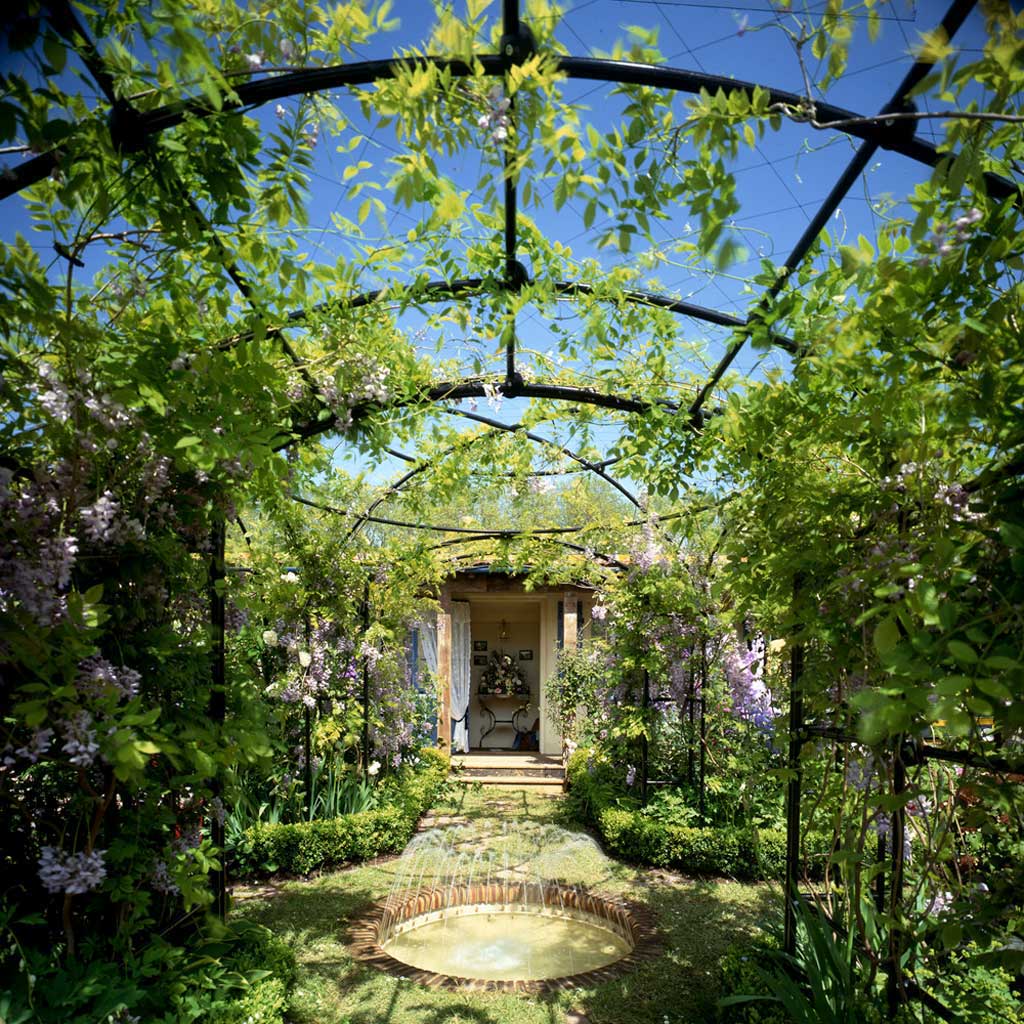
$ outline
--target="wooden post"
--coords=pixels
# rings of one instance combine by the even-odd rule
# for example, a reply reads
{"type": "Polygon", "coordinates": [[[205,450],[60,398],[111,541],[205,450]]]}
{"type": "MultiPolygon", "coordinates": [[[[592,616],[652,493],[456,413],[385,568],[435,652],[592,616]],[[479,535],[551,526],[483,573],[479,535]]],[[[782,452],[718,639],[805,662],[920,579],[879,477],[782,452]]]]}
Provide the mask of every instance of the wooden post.
{"type": "Polygon", "coordinates": [[[438,747],[449,754],[451,750],[451,683],[452,661],[452,604],[450,594],[445,591],[441,597],[437,623],[438,675],[441,688],[438,729],[438,747]]]}
{"type": "Polygon", "coordinates": [[[562,603],[563,607],[563,650],[568,652],[576,650],[578,639],[579,623],[577,603],[578,599],[576,593],[568,592],[563,595],[562,603]]]}

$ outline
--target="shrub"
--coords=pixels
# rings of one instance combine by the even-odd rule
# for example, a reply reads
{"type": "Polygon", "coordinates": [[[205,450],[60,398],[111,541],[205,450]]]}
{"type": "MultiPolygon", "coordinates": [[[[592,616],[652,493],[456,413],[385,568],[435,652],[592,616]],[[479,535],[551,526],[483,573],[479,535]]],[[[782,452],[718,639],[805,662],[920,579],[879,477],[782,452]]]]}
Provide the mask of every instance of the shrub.
{"type": "Polygon", "coordinates": [[[921,960],[915,966],[914,975],[919,984],[952,1010],[957,1020],[967,1024],[1022,1024],[1024,1020],[1024,1006],[1014,991],[1014,978],[1012,974],[996,966],[983,962],[984,950],[975,943],[968,943],[960,948],[938,956],[933,961],[921,960]]]}
{"type": "MultiPolygon", "coordinates": [[[[748,943],[730,949],[720,964],[721,977],[720,990],[722,998],[740,994],[770,996],[763,972],[767,967],[769,950],[777,947],[771,935],[764,935],[754,947],[748,943]]],[[[780,1003],[766,1001],[719,1006],[718,1019],[723,1024],[789,1024],[789,1019],[780,1003]]]]}
{"type": "MultiPolygon", "coordinates": [[[[706,875],[724,875],[744,880],[782,879],[785,869],[785,831],[781,829],[760,829],[731,826],[690,826],[674,824],[647,813],[637,806],[624,806],[602,775],[600,767],[592,773],[588,768],[589,752],[578,749],[570,759],[567,773],[574,810],[584,819],[596,825],[610,851],[624,859],[706,875]]],[[[808,855],[808,869],[813,873],[829,847],[826,837],[813,833],[805,837],[804,845],[808,855]]]]}
{"type": "Polygon", "coordinates": [[[73,960],[61,964],[55,957],[46,962],[33,952],[20,972],[6,972],[0,963],[0,1019],[15,1024],[93,1024],[137,1019],[152,1024],[284,1024],[289,995],[298,971],[292,950],[266,928],[250,922],[234,921],[226,926],[211,919],[202,931],[176,946],[158,937],[120,965],[106,961],[73,960]],[[30,981],[25,968],[29,968],[35,980],[30,981]]]}
{"type": "Polygon", "coordinates": [[[437,750],[424,750],[417,768],[382,788],[381,798],[389,804],[371,810],[318,821],[287,824],[259,824],[246,830],[237,851],[240,869],[245,873],[271,873],[279,871],[298,874],[306,874],[319,869],[399,851],[409,842],[420,816],[435,800],[447,777],[448,759],[437,750]]]}
{"type": "Polygon", "coordinates": [[[283,1024],[289,993],[296,979],[297,969],[295,957],[290,947],[265,928],[246,922],[238,922],[231,926],[236,936],[222,955],[223,962],[234,971],[250,979],[241,993],[226,1000],[217,997],[203,1018],[209,1024],[283,1024]]]}
{"type": "Polygon", "coordinates": [[[632,810],[607,808],[599,812],[596,823],[610,851],[625,859],[707,875],[725,875],[740,879],[756,879],[781,876],[785,858],[785,834],[778,830],[761,831],[731,827],[692,827],[667,824],[632,810]]]}

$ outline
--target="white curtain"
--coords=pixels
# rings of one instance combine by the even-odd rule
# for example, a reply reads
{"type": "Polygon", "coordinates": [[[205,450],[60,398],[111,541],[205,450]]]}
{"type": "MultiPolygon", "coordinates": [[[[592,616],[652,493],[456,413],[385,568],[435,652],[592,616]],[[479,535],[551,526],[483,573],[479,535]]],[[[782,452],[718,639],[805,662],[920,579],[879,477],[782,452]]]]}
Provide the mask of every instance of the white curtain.
{"type": "Polygon", "coordinates": [[[438,668],[437,637],[436,620],[428,620],[424,619],[415,624],[419,634],[420,647],[423,659],[429,671],[436,677],[438,668]]]}
{"type": "Polygon", "coordinates": [[[469,733],[466,716],[469,705],[471,674],[471,635],[470,606],[468,602],[452,601],[452,627],[451,650],[452,654],[451,677],[451,718],[456,721],[452,738],[452,750],[460,752],[468,752],[470,748],[469,733]]]}

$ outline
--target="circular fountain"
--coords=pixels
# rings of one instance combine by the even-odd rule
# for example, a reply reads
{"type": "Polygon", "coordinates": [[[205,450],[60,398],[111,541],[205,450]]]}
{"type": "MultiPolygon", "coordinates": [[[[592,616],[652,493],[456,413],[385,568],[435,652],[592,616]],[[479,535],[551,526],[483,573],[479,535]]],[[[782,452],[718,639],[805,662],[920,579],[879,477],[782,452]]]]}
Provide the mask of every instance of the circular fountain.
{"type": "Polygon", "coordinates": [[[613,977],[658,954],[658,944],[651,917],[645,909],[617,898],[598,895],[584,886],[583,879],[601,877],[610,864],[590,837],[551,826],[496,823],[490,832],[457,827],[426,832],[413,840],[400,859],[391,893],[352,934],[350,948],[360,958],[392,974],[439,987],[462,987],[523,992],[592,984],[613,977]]]}

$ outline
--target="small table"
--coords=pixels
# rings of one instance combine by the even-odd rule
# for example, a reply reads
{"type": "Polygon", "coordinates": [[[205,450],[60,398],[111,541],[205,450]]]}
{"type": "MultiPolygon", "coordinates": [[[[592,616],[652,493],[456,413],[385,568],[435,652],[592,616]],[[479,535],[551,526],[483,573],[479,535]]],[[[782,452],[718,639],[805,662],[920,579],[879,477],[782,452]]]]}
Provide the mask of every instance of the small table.
{"type": "Polygon", "coordinates": [[[523,721],[523,716],[527,716],[531,692],[505,694],[477,692],[480,710],[489,718],[488,727],[482,732],[479,743],[482,748],[486,737],[498,727],[511,726],[515,731],[517,737],[529,732],[528,723],[523,721]],[[518,703],[518,707],[512,708],[512,702],[518,703]],[[498,717],[501,712],[505,717],[498,717]]]}

